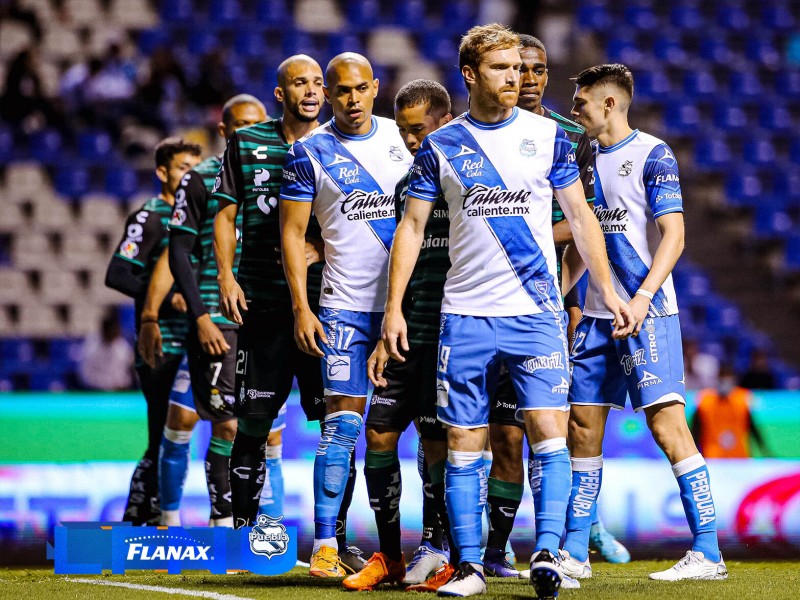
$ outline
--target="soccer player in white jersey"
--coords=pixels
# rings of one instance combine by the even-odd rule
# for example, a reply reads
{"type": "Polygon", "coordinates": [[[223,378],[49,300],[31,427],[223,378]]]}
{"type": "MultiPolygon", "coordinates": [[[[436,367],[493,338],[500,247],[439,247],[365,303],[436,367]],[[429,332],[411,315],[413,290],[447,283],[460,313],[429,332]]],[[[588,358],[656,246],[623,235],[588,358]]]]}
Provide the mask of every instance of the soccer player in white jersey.
{"type": "Polygon", "coordinates": [[[569,429],[572,454],[573,481],[562,564],[566,572],[585,577],[591,576],[587,548],[592,509],[602,481],[602,441],[609,408],[624,409],[627,392],[634,410],[643,410],[653,437],[668,458],[678,482],[682,502],[694,540],[691,551],[672,568],[649,576],[660,580],[727,579],[727,571],[718,547],[715,512],[706,465],[694,442],[685,419],[683,365],[677,302],[671,272],[684,248],[683,206],[676,159],[665,142],[628,126],[628,111],[633,95],[633,74],[622,64],[606,64],[584,70],[577,77],[572,114],[597,142],[595,153],[595,212],[603,229],[617,293],[627,299],[638,324],[635,336],[622,341],[611,338],[613,314],[604,307],[598,279],[590,276],[583,317],[577,329],[573,350],[573,377],[570,395],[571,411],[569,429]],[[654,221],[661,235],[660,240],[648,241],[647,226],[654,221]]]}
{"type": "Polygon", "coordinates": [[[554,597],[562,581],[557,555],[569,496],[570,466],[564,417],[569,386],[566,331],[561,295],[556,278],[556,261],[551,222],[551,205],[553,190],[570,222],[579,251],[603,289],[606,306],[616,316],[616,336],[630,335],[635,325],[629,310],[612,286],[600,227],[586,203],[574,152],[565,133],[554,121],[517,109],[520,60],[518,36],[500,24],[473,27],[462,39],[459,52],[460,69],[470,94],[470,110],[427,137],[415,158],[406,207],[392,250],[383,339],[391,357],[401,362],[408,345],[401,301],[421,246],[425,224],[439,195],[443,194],[450,212],[450,268],[445,286],[441,320],[437,379],[439,420],[448,425],[448,455],[445,479],[447,507],[454,539],[461,558],[458,574],[438,591],[442,595],[469,596],[487,591],[480,553],[481,519],[487,488],[482,453],[486,439],[489,405],[502,361],[507,366],[519,398],[518,409],[544,473],[535,503],[537,539],[531,562],[531,581],[540,597],[554,597]]]}
{"type": "Polygon", "coordinates": [[[326,69],[325,97],[333,109],[334,118],[294,144],[287,155],[283,177],[280,212],[283,261],[292,296],[296,340],[301,350],[322,357],[326,417],[314,464],[315,536],[310,575],[322,577],[341,577],[335,534],[336,517],[343,497],[351,455],[360,431],[368,389],[367,360],[379,338],[386,293],[388,257],[396,225],[394,211],[394,187],[410,167],[412,160],[393,121],[371,115],[379,84],[367,59],[356,53],[343,53],[331,60],[326,69]],[[319,318],[310,310],[306,289],[305,232],[312,210],[320,223],[327,261],[323,271],[319,318]]]}

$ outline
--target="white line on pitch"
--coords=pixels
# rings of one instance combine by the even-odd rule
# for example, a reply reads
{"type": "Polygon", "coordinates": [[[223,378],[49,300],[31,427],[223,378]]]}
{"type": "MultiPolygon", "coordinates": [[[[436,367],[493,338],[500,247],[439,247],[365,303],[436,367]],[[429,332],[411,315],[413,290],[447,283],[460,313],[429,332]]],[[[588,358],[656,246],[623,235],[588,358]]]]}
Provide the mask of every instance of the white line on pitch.
{"type": "Polygon", "coordinates": [[[145,591],[173,594],[177,594],[196,597],[207,598],[214,600],[255,600],[228,594],[221,594],[213,592],[154,586],[103,580],[76,578],[72,578],[66,577],[65,581],[98,585],[103,585],[145,591]]]}

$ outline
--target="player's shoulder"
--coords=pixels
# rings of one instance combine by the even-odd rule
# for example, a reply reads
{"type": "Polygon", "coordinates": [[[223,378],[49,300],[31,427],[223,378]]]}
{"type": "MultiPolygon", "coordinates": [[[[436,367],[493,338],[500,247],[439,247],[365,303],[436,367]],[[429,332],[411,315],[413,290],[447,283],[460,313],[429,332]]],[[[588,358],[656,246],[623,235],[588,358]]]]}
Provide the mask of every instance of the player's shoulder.
{"type": "Polygon", "coordinates": [[[237,140],[242,141],[257,141],[274,136],[278,130],[279,119],[269,119],[265,121],[238,129],[234,134],[237,140]]]}
{"type": "Polygon", "coordinates": [[[585,132],[585,128],[576,122],[552,110],[545,108],[545,112],[544,117],[555,121],[568,134],[573,133],[579,135],[583,135],[585,132]]]}
{"type": "Polygon", "coordinates": [[[447,123],[436,130],[428,134],[423,142],[424,145],[427,140],[429,146],[433,142],[442,142],[460,136],[459,127],[463,127],[468,123],[467,114],[466,112],[453,118],[447,123]]]}
{"type": "Polygon", "coordinates": [[[152,197],[129,215],[129,218],[143,223],[142,219],[146,219],[151,214],[157,215],[166,214],[171,215],[172,211],[172,205],[158,197],[152,197]]]}
{"type": "Polygon", "coordinates": [[[219,157],[215,155],[207,158],[202,161],[189,172],[191,175],[192,171],[203,178],[213,174],[215,177],[219,170],[221,163],[221,161],[219,157]]]}

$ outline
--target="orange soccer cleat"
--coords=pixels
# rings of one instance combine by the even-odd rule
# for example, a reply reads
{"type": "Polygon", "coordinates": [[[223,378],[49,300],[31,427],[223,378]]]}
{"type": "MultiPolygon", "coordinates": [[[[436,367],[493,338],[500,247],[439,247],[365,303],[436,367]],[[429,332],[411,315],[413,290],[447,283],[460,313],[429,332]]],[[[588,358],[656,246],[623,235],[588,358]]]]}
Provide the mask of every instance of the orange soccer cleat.
{"type": "Polygon", "coordinates": [[[413,585],[406,587],[406,591],[425,592],[435,593],[442,586],[449,582],[456,570],[451,564],[447,563],[441,567],[423,583],[413,585]]]}
{"type": "Polygon", "coordinates": [[[399,561],[390,560],[385,554],[376,551],[367,561],[364,567],[358,572],[347,577],[343,581],[343,585],[347,590],[362,591],[374,590],[379,584],[399,584],[405,576],[405,563],[402,553],[399,561]]]}

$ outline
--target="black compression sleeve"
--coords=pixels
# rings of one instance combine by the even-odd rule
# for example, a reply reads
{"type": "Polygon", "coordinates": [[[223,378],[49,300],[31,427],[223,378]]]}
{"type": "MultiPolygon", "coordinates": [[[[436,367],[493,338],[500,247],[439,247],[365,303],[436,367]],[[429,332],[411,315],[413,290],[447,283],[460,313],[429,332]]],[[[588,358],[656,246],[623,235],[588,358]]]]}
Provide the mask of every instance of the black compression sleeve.
{"type": "Polygon", "coordinates": [[[146,292],[146,282],[135,274],[136,271],[141,271],[141,267],[129,261],[117,256],[113,256],[108,267],[105,280],[105,285],[110,288],[114,289],[132,298],[137,298],[146,292]]]}
{"type": "Polygon", "coordinates": [[[208,311],[201,298],[197,281],[190,258],[196,239],[194,234],[182,230],[172,229],[170,233],[169,250],[169,265],[178,289],[182,293],[187,304],[189,314],[194,320],[208,313],[208,311]]]}

